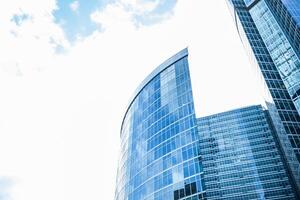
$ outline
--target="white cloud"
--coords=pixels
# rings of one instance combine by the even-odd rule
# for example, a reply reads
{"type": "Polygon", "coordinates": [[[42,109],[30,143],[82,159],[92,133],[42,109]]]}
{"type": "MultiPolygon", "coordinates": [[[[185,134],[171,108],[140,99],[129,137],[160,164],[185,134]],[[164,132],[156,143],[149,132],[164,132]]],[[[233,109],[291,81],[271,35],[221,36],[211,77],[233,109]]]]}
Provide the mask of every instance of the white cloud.
{"type": "Polygon", "coordinates": [[[54,0],[52,1],[34,1],[18,2],[10,1],[4,6],[0,8],[0,20],[1,18],[0,28],[2,37],[0,39],[1,44],[0,49],[1,56],[0,61],[0,70],[15,72],[20,70],[23,71],[45,68],[54,58],[54,53],[57,46],[61,46],[68,47],[68,43],[64,36],[64,32],[58,25],[54,23],[54,18],[52,14],[53,10],[57,8],[54,0]],[[24,15],[29,17],[18,24],[13,20],[13,16],[24,15]]]}
{"type": "Polygon", "coordinates": [[[141,18],[148,19],[145,21],[154,22],[161,22],[171,17],[172,13],[171,11],[164,13],[151,13],[159,4],[158,0],[154,1],[132,0],[120,0],[114,3],[109,4],[103,9],[98,10],[94,12],[90,15],[91,20],[101,25],[102,28],[115,27],[124,27],[135,26],[137,27],[144,23],[141,22],[141,18]]]}
{"type": "Polygon", "coordinates": [[[0,55],[0,70],[1,84],[0,88],[1,94],[0,106],[3,111],[0,115],[0,128],[1,132],[0,141],[0,177],[4,176],[13,177],[15,182],[10,190],[12,199],[57,199],[56,196],[62,196],[63,181],[61,180],[63,168],[61,168],[63,161],[62,147],[59,140],[59,131],[48,124],[48,120],[55,124],[54,120],[46,119],[45,113],[53,117],[53,113],[48,108],[52,97],[47,94],[49,92],[43,91],[45,84],[42,80],[38,81],[38,76],[44,77],[39,71],[44,71],[53,66],[59,58],[55,53],[57,45],[68,47],[68,43],[65,38],[63,30],[55,23],[52,13],[56,8],[56,0],[20,1],[8,1],[0,9],[0,55]],[[29,16],[22,19],[17,23],[13,19],[14,16],[29,16]],[[53,188],[52,192],[47,188],[53,188]]]}
{"type": "Polygon", "coordinates": [[[11,200],[10,190],[13,184],[13,181],[11,177],[7,177],[3,176],[5,177],[0,177],[0,199],[3,200],[11,200]]]}
{"type": "Polygon", "coordinates": [[[70,9],[75,12],[77,12],[80,4],[79,5],[79,1],[73,1],[70,5],[70,9]]]}
{"type": "Polygon", "coordinates": [[[142,0],[120,0],[121,3],[126,7],[132,10],[137,13],[141,14],[146,12],[150,12],[154,10],[159,4],[159,0],[152,1],[142,0]]]}
{"type": "Polygon", "coordinates": [[[114,27],[125,28],[125,29],[132,28],[133,22],[132,12],[128,11],[125,10],[123,6],[119,3],[113,3],[115,4],[110,4],[106,6],[103,10],[98,10],[91,14],[91,20],[99,24],[104,28],[114,27]]]}
{"type": "MultiPolygon", "coordinates": [[[[99,199],[113,199],[119,144],[119,129],[128,99],[138,84],[160,63],[184,47],[189,46],[191,71],[193,83],[196,108],[202,113],[216,112],[222,109],[256,101],[248,64],[225,3],[221,1],[181,0],[176,4],[172,16],[161,22],[151,26],[135,26],[135,20],[131,17],[135,11],[126,8],[125,3],[135,5],[135,1],[124,1],[112,4],[103,9],[92,14],[91,18],[104,27],[104,31],[96,31],[91,35],[75,42],[74,46],[69,47],[63,32],[58,25],[54,23],[52,13],[56,6],[54,1],[14,2],[8,4],[8,10],[1,8],[0,38],[0,89],[1,93],[0,104],[0,160],[0,175],[18,177],[16,184],[12,189],[13,199],[47,200],[84,199],[94,200],[99,199]],[[13,14],[27,13],[30,17],[19,26],[10,20],[13,14]],[[55,55],[55,47],[58,43],[70,49],[64,55],[55,55]],[[24,76],[15,76],[18,68],[24,76]],[[43,69],[40,73],[39,68],[43,69]]],[[[136,10],[151,10],[154,6],[136,10]]]]}

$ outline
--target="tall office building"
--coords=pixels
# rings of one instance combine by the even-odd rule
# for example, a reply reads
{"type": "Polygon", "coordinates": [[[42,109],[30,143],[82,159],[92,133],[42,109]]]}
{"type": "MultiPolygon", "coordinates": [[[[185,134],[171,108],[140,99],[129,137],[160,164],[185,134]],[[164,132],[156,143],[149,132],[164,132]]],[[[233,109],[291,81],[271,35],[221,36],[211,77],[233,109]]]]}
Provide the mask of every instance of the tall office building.
{"type": "Polygon", "coordinates": [[[157,68],[143,81],[134,94],[131,100],[123,120],[121,131],[121,154],[119,162],[115,200],[165,200],[170,199],[174,200],[183,199],[203,199],[203,191],[201,157],[199,153],[197,127],[194,108],[188,64],[188,51],[186,48],[166,61],[157,68]]]}
{"type": "Polygon", "coordinates": [[[270,112],[266,112],[261,106],[253,106],[198,119],[196,119],[188,63],[188,50],[184,49],[167,60],[153,71],[139,86],[131,99],[123,120],[120,133],[121,141],[121,150],[116,185],[115,200],[175,200],[226,199],[296,199],[296,186],[285,156],[285,152],[279,141],[287,140],[286,147],[295,158],[293,149],[286,135],[277,131],[280,127],[274,119],[268,116],[273,115],[272,104],[268,105],[270,112]]]}
{"type": "Polygon", "coordinates": [[[292,181],[288,175],[287,167],[278,142],[277,134],[268,111],[261,106],[250,106],[243,108],[237,109],[204,117],[198,119],[198,132],[200,137],[199,144],[203,167],[204,177],[204,181],[207,199],[267,199],[278,199],[282,200],[286,199],[296,199],[295,186],[291,185],[292,181]]]}
{"type": "Polygon", "coordinates": [[[300,102],[300,23],[300,0],[227,0],[228,4],[233,16],[238,32],[255,68],[257,73],[260,77],[264,86],[264,91],[267,101],[271,103],[269,108],[271,117],[275,124],[279,136],[279,141],[282,148],[294,181],[298,184],[298,192],[300,189],[300,102]],[[292,145],[294,153],[290,151],[290,144],[292,145]]]}

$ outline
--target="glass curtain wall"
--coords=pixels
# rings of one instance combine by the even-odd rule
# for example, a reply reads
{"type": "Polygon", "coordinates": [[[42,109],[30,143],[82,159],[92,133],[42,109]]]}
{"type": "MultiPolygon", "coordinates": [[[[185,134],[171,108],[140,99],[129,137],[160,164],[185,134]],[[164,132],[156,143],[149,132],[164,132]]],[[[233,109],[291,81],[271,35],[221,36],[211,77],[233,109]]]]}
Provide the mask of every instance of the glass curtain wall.
{"type": "MultiPolygon", "coordinates": [[[[298,97],[297,96],[300,85],[300,70],[298,52],[299,52],[295,46],[297,38],[291,39],[291,35],[296,32],[287,34],[289,29],[283,27],[284,23],[279,21],[285,21],[275,14],[281,9],[283,15],[283,10],[288,11],[281,0],[227,0],[231,11],[240,37],[248,53],[257,75],[262,79],[262,86],[268,105],[273,105],[270,114],[276,125],[280,143],[284,151],[284,155],[289,165],[290,173],[298,187],[298,192],[300,188],[300,122],[298,97]],[[292,148],[294,152],[289,151],[292,148]],[[289,142],[285,139],[288,138],[289,142]]],[[[288,12],[285,12],[286,19],[290,19],[292,25],[295,21],[288,12]]]]}
{"type": "Polygon", "coordinates": [[[176,200],[181,199],[203,199],[204,188],[202,182],[203,171],[201,161],[201,156],[199,152],[197,127],[195,114],[188,63],[188,51],[185,49],[180,52],[169,59],[153,71],[143,82],[138,88],[131,100],[124,118],[121,130],[121,153],[119,164],[117,179],[117,187],[115,197],[116,200],[161,200],[172,199],[176,200]]]}

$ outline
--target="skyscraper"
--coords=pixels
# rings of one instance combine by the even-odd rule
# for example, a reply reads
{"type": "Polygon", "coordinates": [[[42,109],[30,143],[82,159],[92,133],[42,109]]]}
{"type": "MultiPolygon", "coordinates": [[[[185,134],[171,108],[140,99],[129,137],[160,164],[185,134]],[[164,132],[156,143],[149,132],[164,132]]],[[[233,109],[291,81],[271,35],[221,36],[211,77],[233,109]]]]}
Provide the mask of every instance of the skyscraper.
{"type": "Polygon", "coordinates": [[[270,102],[270,115],[274,122],[279,136],[279,141],[282,148],[294,181],[298,184],[298,191],[300,187],[300,118],[300,58],[300,22],[299,18],[300,14],[300,0],[227,0],[228,4],[233,16],[240,37],[249,55],[258,75],[260,76],[263,84],[266,101],[270,102]],[[289,148],[291,143],[294,153],[291,152],[289,148]],[[286,140],[288,138],[290,145],[286,140]]]}
{"type": "Polygon", "coordinates": [[[204,117],[198,119],[199,146],[202,158],[204,178],[207,199],[296,199],[295,187],[289,177],[285,161],[281,151],[276,132],[268,111],[261,106],[257,105],[233,110],[204,117]]]}
{"type": "Polygon", "coordinates": [[[199,153],[197,128],[188,64],[188,51],[186,48],[166,61],[158,67],[143,81],[134,94],[130,102],[122,123],[121,132],[121,153],[119,163],[117,179],[117,184],[115,200],[131,200],[146,199],[152,200],[181,199],[188,197],[195,199],[203,199],[203,191],[201,157],[199,153]]]}
{"type": "Polygon", "coordinates": [[[115,200],[190,200],[231,198],[254,199],[297,199],[297,189],[286,154],[291,151],[289,159],[293,157],[297,167],[298,162],[286,133],[281,130],[281,123],[272,103],[267,103],[268,111],[260,106],[253,106],[196,119],[188,63],[188,50],[184,49],[159,66],[140,84],[130,101],[124,116],[120,132],[121,142],[121,148],[116,185],[115,200]],[[282,142],[286,142],[284,148],[282,142]]]}

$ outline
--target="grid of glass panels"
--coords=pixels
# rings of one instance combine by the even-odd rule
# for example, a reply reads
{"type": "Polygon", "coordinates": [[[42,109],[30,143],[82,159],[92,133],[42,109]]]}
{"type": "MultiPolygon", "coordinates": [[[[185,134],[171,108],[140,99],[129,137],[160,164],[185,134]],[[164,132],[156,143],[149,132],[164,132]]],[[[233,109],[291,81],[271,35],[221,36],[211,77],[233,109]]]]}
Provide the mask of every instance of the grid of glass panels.
{"type": "Polygon", "coordinates": [[[300,1],[298,0],[265,0],[268,5],[268,6],[276,18],[277,21],[280,25],[285,34],[294,48],[299,58],[300,56],[300,1]]]}
{"type": "Polygon", "coordinates": [[[188,199],[190,200],[203,199],[203,190],[201,178],[203,173],[201,162],[201,158],[197,144],[198,138],[196,122],[187,57],[187,54],[159,72],[142,88],[134,99],[129,108],[124,119],[121,132],[121,159],[120,157],[117,179],[116,200],[145,200],[188,199]]]}
{"type": "Polygon", "coordinates": [[[262,0],[255,5],[249,11],[256,26],[274,62],[274,63],[278,70],[281,77],[287,88],[290,95],[294,101],[299,114],[300,112],[300,94],[300,60],[296,54],[290,43],[274,17],[272,13],[264,0],[262,0]]]}
{"type": "Polygon", "coordinates": [[[299,7],[300,3],[299,0],[282,0],[282,2],[285,6],[298,25],[300,26],[300,5],[299,7]]]}
{"type": "Polygon", "coordinates": [[[236,25],[241,38],[256,68],[258,76],[261,76],[265,87],[266,96],[270,96],[272,98],[267,100],[274,104],[276,108],[272,113],[272,118],[276,122],[278,129],[279,140],[283,149],[292,176],[300,189],[300,162],[300,153],[299,149],[300,145],[300,116],[290,95],[281,77],[279,72],[274,63],[268,49],[255,24],[248,10],[252,8],[261,1],[256,1],[248,7],[245,4],[243,0],[229,0],[231,8],[234,11],[233,14],[236,25]],[[294,148],[294,154],[290,152],[290,148],[294,148]],[[289,138],[289,143],[283,138],[289,138]],[[294,159],[296,154],[298,161],[294,159]]]}
{"type": "Polygon", "coordinates": [[[276,142],[276,135],[269,121],[268,113],[260,106],[251,106],[201,118],[198,119],[198,130],[200,137],[199,144],[201,151],[204,174],[204,181],[206,189],[206,195],[208,199],[282,199],[296,199],[295,195],[288,176],[286,168],[278,142],[276,142]]]}
{"type": "MultiPolygon", "coordinates": [[[[280,31],[282,31],[289,41],[289,43],[293,48],[293,49],[297,56],[299,62],[300,56],[300,0],[265,0],[265,1],[268,6],[268,7],[276,19],[277,22],[280,26],[280,31]]],[[[300,113],[300,90],[299,88],[292,94],[292,98],[299,113],[300,113]]],[[[299,75],[296,79],[295,77],[295,82],[300,82],[300,78],[299,75]]],[[[300,65],[298,61],[297,69],[300,70],[300,65]]]]}
{"type": "Polygon", "coordinates": [[[255,0],[244,0],[245,4],[248,6],[252,4],[255,0]]]}

